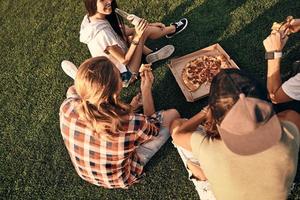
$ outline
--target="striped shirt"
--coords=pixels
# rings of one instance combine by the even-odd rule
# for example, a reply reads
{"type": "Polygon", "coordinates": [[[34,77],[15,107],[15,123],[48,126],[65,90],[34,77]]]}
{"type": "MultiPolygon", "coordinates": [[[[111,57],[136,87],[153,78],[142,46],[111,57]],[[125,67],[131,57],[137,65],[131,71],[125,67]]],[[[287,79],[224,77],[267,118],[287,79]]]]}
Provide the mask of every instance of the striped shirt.
{"type": "Polygon", "coordinates": [[[76,111],[76,107],[80,101],[80,99],[73,88],[69,88],[67,94],[67,98],[62,104],[60,108],[60,126],[61,132],[64,142],[76,171],[81,178],[93,184],[107,188],[126,188],[139,180],[143,172],[143,166],[136,152],[136,148],[143,143],[151,140],[151,135],[149,127],[152,123],[146,116],[139,114],[131,114],[128,123],[124,124],[125,131],[109,134],[105,133],[97,134],[93,130],[86,126],[85,122],[80,119],[78,114],[76,111]]]}

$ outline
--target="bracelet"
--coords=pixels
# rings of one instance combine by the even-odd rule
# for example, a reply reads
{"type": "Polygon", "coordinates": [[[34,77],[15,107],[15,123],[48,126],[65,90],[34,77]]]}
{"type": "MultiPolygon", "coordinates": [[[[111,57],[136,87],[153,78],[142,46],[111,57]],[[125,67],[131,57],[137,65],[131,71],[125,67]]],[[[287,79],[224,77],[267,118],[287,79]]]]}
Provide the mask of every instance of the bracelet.
{"type": "Polygon", "coordinates": [[[137,42],[133,40],[132,41],[131,43],[134,45],[138,45],[139,43],[139,41],[137,42]]]}
{"type": "Polygon", "coordinates": [[[280,51],[272,51],[270,52],[266,52],[265,55],[265,59],[267,60],[271,60],[279,58],[283,57],[282,56],[282,52],[280,51]]]}

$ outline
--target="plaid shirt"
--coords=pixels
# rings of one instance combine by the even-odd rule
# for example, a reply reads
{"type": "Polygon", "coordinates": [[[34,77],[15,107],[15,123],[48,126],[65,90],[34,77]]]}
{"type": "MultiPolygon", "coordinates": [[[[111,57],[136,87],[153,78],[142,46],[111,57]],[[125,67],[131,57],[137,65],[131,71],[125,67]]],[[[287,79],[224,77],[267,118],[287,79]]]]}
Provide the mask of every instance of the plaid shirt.
{"type": "Polygon", "coordinates": [[[148,118],[143,115],[137,114],[132,114],[128,123],[124,125],[126,131],[107,135],[109,134],[104,133],[97,136],[94,131],[87,127],[84,122],[79,119],[79,115],[76,111],[76,106],[79,102],[79,98],[74,89],[70,88],[67,93],[67,98],[62,104],[60,108],[60,123],[61,133],[72,162],[79,176],[90,183],[108,188],[126,188],[139,180],[143,172],[143,166],[136,152],[136,148],[143,143],[150,140],[152,136],[149,133],[149,128],[150,122],[148,118]]]}

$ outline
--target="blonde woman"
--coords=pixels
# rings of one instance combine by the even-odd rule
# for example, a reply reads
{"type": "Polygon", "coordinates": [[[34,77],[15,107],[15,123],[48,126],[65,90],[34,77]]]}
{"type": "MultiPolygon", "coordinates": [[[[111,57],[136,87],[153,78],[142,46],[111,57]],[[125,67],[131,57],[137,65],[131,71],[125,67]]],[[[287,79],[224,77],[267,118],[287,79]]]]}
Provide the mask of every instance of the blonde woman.
{"type": "Polygon", "coordinates": [[[125,103],[120,100],[120,92],[122,88],[122,83],[119,71],[114,64],[105,57],[96,57],[87,60],[81,64],[76,75],[75,82],[75,86],[71,86],[67,93],[67,98],[60,107],[60,126],[65,145],[68,151],[76,171],[81,178],[93,184],[107,188],[126,188],[135,183],[142,177],[143,172],[143,168],[149,160],[167,140],[170,136],[169,131],[170,122],[179,117],[178,112],[174,109],[163,111],[155,112],[151,90],[153,81],[153,74],[149,69],[141,73],[141,89],[144,114],[137,114],[133,112],[133,106],[125,103]]]}

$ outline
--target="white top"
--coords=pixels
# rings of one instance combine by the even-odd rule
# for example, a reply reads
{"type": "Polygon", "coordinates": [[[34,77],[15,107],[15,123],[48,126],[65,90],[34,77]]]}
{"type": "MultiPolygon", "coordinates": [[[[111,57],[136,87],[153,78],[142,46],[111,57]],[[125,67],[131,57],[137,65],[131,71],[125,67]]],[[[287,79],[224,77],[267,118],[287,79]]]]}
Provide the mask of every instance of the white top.
{"type": "Polygon", "coordinates": [[[296,100],[300,100],[300,73],[299,73],[292,77],[288,80],[282,84],[282,88],[285,93],[291,98],[296,100]]]}
{"type": "Polygon", "coordinates": [[[127,71],[125,65],[121,63],[116,59],[112,56],[111,56],[107,50],[107,47],[118,45],[122,50],[125,54],[128,50],[128,49],[125,43],[117,34],[113,29],[107,20],[99,20],[95,22],[90,22],[87,15],[85,15],[81,24],[80,35],[80,42],[87,44],[89,50],[92,56],[92,57],[101,56],[105,56],[109,58],[116,66],[120,71],[121,73],[127,71]]]}

